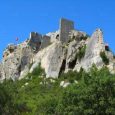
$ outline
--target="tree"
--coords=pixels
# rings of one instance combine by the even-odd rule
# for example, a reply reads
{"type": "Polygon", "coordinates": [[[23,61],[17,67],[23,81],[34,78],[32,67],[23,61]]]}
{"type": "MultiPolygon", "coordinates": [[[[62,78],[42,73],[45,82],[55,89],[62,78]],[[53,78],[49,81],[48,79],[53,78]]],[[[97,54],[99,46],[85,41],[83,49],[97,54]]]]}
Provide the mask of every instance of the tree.
{"type": "Polygon", "coordinates": [[[57,108],[57,111],[60,113],[69,114],[86,115],[115,115],[115,109],[114,111],[115,105],[115,76],[110,74],[106,67],[100,70],[95,69],[97,68],[92,68],[90,72],[86,75],[88,76],[81,76],[83,77],[81,81],[76,85],[74,84],[67,88],[63,93],[57,108]]]}

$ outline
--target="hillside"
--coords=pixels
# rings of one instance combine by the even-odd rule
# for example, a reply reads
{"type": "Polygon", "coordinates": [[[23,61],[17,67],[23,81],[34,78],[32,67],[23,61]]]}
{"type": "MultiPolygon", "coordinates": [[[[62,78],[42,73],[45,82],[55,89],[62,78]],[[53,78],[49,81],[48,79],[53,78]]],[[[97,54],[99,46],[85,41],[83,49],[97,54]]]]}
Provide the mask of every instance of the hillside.
{"type": "Polygon", "coordinates": [[[38,34],[37,32],[31,32],[29,38],[22,43],[20,44],[15,45],[13,44],[9,44],[3,54],[3,59],[1,63],[0,64],[0,81],[2,81],[5,79],[10,79],[10,78],[14,80],[20,79],[27,75],[30,71],[30,74],[33,70],[35,68],[41,63],[41,67],[45,70],[46,78],[52,77],[53,78],[58,78],[59,74],[63,72],[68,72],[68,70],[72,70],[79,71],[81,67],[87,71],[89,70],[93,63],[94,64],[95,64],[97,68],[101,68],[104,66],[108,67],[111,73],[115,73],[115,57],[108,45],[104,42],[103,33],[101,29],[96,29],[96,31],[90,36],[84,32],[80,31],[74,29],[74,22],[65,19],[61,19],[60,24],[59,30],[55,32],[51,32],[45,35],[38,34]]]}
{"type": "Polygon", "coordinates": [[[0,114],[3,115],[63,115],[67,114],[76,115],[115,115],[115,109],[114,111],[115,105],[115,73],[114,75],[110,74],[110,73],[107,68],[103,68],[100,70],[97,69],[95,65],[91,68],[90,72],[87,73],[82,69],[78,72],[69,71],[68,73],[60,75],[61,76],[57,79],[45,78],[41,78],[41,77],[43,70],[39,67],[31,74],[27,75],[26,77],[19,81],[14,82],[10,80],[8,81],[4,81],[4,83],[0,85],[0,114]]]}
{"type": "Polygon", "coordinates": [[[3,53],[3,58],[0,64],[0,114],[7,115],[49,115],[47,114],[56,115],[64,115],[68,114],[75,115],[115,115],[115,60],[115,56],[112,52],[109,46],[104,42],[103,33],[101,29],[97,29],[90,37],[87,33],[81,31],[75,30],[74,26],[74,22],[66,19],[60,19],[60,25],[59,29],[55,32],[50,32],[46,35],[42,35],[36,32],[31,32],[29,37],[23,42],[17,45],[13,44],[9,44],[3,53]]]}

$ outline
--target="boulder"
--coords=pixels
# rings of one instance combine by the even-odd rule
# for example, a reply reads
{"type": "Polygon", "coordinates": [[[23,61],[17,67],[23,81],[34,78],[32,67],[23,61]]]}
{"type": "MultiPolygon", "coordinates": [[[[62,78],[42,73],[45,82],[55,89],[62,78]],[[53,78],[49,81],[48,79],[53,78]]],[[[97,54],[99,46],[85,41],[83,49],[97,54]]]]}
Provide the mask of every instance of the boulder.
{"type": "Polygon", "coordinates": [[[61,87],[65,88],[70,85],[70,82],[62,81],[61,80],[60,85],[61,87]]]}
{"type": "Polygon", "coordinates": [[[60,68],[61,68],[64,57],[63,54],[63,50],[62,43],[60,42],[56,42],[52,44],[46,48],[40,51],[35,55],[34,59],[34,63],[30,70],[31,70],[31,73],[34,67],[35,69],[35,64],[37,67],[38,63],[41,63],[41,67],[44,68],[46,74],[46,78],[52,77],[53,78],[58,78],[60,72],[60,68]]]}

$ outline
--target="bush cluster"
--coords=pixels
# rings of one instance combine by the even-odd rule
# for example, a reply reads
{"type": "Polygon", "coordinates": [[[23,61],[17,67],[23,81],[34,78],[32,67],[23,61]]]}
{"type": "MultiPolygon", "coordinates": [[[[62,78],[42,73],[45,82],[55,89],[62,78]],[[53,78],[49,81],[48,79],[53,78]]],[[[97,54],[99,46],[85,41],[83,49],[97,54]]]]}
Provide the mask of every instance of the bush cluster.
{"type": "Polygon", "coordinates": [[[106,55],[104,51],[102,52],[100,52],[100,58],[101,56],[103,63],[104,61],[104,64],[108,65],[109,64],[109,60],[106,55]]]}
{"type": "Polygon", "coordinates": [[[86,49],[86,45],[85,45],[81,47],[80,47],[78,52],[77,52],[75,57],[79,60],[80,60],[84,57],[86,49]]]}
{"type": "Polygon", "coordinates": [[[31,74],[32,78],[28,77],[28,76],[25,78],[19,81],[14,82],[10,80],[0,84],[0,114],[3,115],[56,115],[61,115],[65,114],[78,115],[115,115],[115,75],[110,74],[108,69],[107,68],[103,68],[99,71],[94,65],[88,73],[87,73],[82,69],[78,72],[69,71],[68,73],[60,75],[59,79],[55,80],[54,84],[50,82],[50,79],[45,79],[47,83],[45,85],[39,83],[43,82],[44,78],[39,78],[38,73],[38,72],[31,74]],[[65,80],[65,79],[70,81],[71,85],[65,88],[60,87],[60,81],[65,80]],[[78,84],[74,84],[74,80],[78,80],[78,84]],[[28,83],[28,85],[24,84],[28,83]]]}

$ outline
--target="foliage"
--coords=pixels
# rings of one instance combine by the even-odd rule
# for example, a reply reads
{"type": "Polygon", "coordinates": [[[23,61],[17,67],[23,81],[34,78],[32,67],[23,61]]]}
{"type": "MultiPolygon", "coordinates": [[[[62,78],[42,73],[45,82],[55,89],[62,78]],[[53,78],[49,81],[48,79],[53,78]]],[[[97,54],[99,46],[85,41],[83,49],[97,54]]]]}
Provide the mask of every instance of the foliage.
{"type": "Polygon", "coordinates": [[[76,80],[81,80],[83,74],[85,73],[83,69],[81,68],[79,72],[74,71],[70,70],[66,73],[62,73],[60,77],[61,80],[67,80],[71,83],[72,83],[76,80]]]}
{"type": "Polygon", "coordinates": [[[41,76],[39,75],[45,74],[45,73],[43,68],[41,68],[41,64],[40,64],[33,70],[32,75],[34,75],[41,76]]]}
{"type": "Polygon", "coordinates": [[[115,105],[115,86],[114,88],[115,82],[115,76],[112,76],[108,71],[106,68],[104,68],[99,71],[95,68],[93,68],[87,76],[81,76],[83,77],[81,81],[78,82],[80,83],[76,85],[74,84],[67,88],[63,93],[57,108],[57,110],[59,113],[68,114],[89,115],[114,115],[115,113],[115,109],[114,111],[115,105]]]}
{"type": "Polygon", "coordinates": [[[56,110],[56,107],[58,103],[57,97],[56,97],[53,95],[47,95],[49,96],[44,96],[46,97],[39,102],[41,103],[38,103],[36,111],[36,114],[46,114],[44,115],[49,114],[55,114],[56,110]]]}
{"type": "MultiPolygon", "coordinates": [[[[0,84],[0,114],[5,113],[6,113],[6,109],[8,105],[10,105],[11,102],[7,100],[11,100],[11,98],[9,94],[8,94],[6,90],[3,86],[4,85],[0,84]],[[8,104],[7,105],[7,106],[4,105],[8,104]]],[[[10,108],[8,108],[8,111],[10,111],[10,108]]]]}
{"type": "Polygon", "coordinates": [[[73,40],[77,39],[81,41],[82,40],[88,40],[86,39],[90,36],[88,35],[84,36],[80,36],[82,37],[78,38],[75,36],[74,36],[71,38],[69,38],[68,43],[72,42],[73,40]]]}
{"type": "Polygon", "coordinates": [[[29,69],[32,67],[33,63],[30,63],[29,65],[29,69]]]}
{"type": "Polygon", "coordinates": [[[68,43],[73,42],[71,41],[75,40],[75,36],[71,37],[73,38],[69,38],[68,43]]]}
{"type": "Polygon", "coordinates": [[[115,53],[113,56],[114,60],[115,58],[115,53]]]}
{"type": "Polygon", "coordinates": [[[15,88],[14,90],[12,86],[12,90],[10,86],[12,85],[12,81],[10,80],[8,81],[4,81],[4,83],[2,84],[0,84],[0,115],[3,115],[1,114],[5,115],[9,115],[18,114],[18,111],[15,104],[13,98],[14,100],[13,95],[15,95],[16,91],[15,93],[15,88]]]}
{"type": "Polygon", "coordinates": [[[93,66],[87,74],[81,67],[80,72],[72,71],[67,72],[69,73],[64,73],[60,75],[59,79],[53,79],[56,81],[52,84],[51,79],[41,78],[40,77],[42,73],[41,70],[39,73],[38,71],[40,68],[36,70],[38,72],[33,72],[32,74],[28,74],[25,78],[19,81],[14,82],[10,80],[0,84],[0,114],[10,115],[39,115],[37,114],[44,115],[61,115],[65,114],[78,115],[115,115],[115,109],[114,111],[115,105],[115,75],[110,74],[108,69],[107,68],[97,69],[95,65],[93,65],[93,66]],[[59,85],[61,80],[67,80],[71,82],[72,84],[69,86],[65,88],[61,88],[59,85]],[[73,83],[77,79],[78,83],[78,84],[73,83]],[[25,84],[28,83],[28,85],[25,84]]]}
{"type": "Polygon", "coordinates": [[[107,65],[109,64],[109,60],[106,55],[104,51],[102,52],[100,52],[100,56],[101,56],[103,62],[107,65]]]}
{"type": "Polygon", "coordinates": [[[110,50],[109,46],[105,46],[105,50],[107,51],[111,51],[110,50]]]}
{"type": "Polygon", "coordinates": [[[79,61],[80,60],[84,57],[86,49],[86,45],[85,45],[81,47],[80,47],[78,52],[76,53],[76,57],[79,61]]]}
{"type": "Polygon", "coordinates": [[[83,36],[79,39],[84,40],[88,40],[86,39],[90,36],[88,35],[84,36],[83,36]]]}

